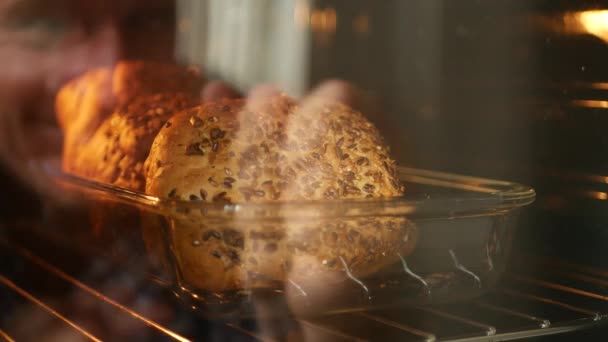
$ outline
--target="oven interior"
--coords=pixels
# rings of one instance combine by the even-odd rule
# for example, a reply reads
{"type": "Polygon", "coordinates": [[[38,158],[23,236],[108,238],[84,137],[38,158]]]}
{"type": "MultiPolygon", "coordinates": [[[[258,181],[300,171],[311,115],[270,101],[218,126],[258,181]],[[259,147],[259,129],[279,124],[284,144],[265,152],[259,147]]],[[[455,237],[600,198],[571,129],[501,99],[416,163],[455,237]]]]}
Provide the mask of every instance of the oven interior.
{"type": "MultiPolygon", "coordinates": [[[[601,334],[608,312],[608,266],[605,249],[608,242],[606,207],[608,197],[607,136],[603,125],[607,120],[608,70],[604,64],[608,50],[608,11],[601,2],[541,1],[385,1],[288,1],[292,7],[269,2],[211,1],[200,2],[178,1],[177,19],[197,19],[186,25],[195,31],[178,31],[177,60],[206,64],[209,71],[245,90],[257,83],[272,81],[299,95],[325,79],[343,79],[361,87],[383,114],[372,119],[395,149],[396,158],[409,166],[512,181],[533,186],[537,201],[521,211],[506,272],[495,287],[477,298],[437,304],[381,308],[354,307],[346,311],[303,317],[272,317],[264,314],[285,305],[260,296],[261,309],[256,317],[228,316],[217,320],[204,316],[195,305],[176,300],[174,291],[159,279],[139,271],[137,263],[105,258],[89,246],[75,244],[54,222],[43,203],[40,217],[28,218],[28,213],[0,222],[0,341],[38,340],[69,341],[92,340],[180,341],[195,340],[318,340],[489,341],[545,337],[583,338],[573,333],[601,334]],[[297,23],[299,13],[305,13],[310,28],[306,37],[287,29],[268,38],[270,13],[286,14],[297,23]],[[282,67],[269,68],[279,53],[285,58],[282,67]],[[250,58],[260,43],[267,56],[250,58]]],[[[6,196],[3,206],[13,210],[6,196]]]]}

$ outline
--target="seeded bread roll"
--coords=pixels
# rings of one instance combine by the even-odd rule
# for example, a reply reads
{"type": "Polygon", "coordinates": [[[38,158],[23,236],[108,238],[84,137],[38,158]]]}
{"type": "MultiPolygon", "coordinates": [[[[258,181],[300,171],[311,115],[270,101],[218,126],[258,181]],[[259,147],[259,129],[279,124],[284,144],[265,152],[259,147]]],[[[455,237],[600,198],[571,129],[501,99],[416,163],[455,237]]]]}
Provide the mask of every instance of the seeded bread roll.
{"type": "Polygon", "coordinates": [[[145,178],[143,172],[143,164],[147,157],[154,138],[173,113],[193,106],[198,102],[196,98],[187,94],[173,93],[165,93],[152,95],[142,95],[110,115],[81,149],[79,154],[63,161],[65,170],[80,176],[132,190],[143,192],[145,188],[145,178]]]}
{"type": "Polygon", "coordinates": [[[112,184],[132,190],[144,191],[143,165],[155,136],[170,116],[176,112],[198,104],[198,94],[203,82],[202,78],[196,71],[176,66],[149,62],[128,61],[119,63],[113,68],[104,68],[92,71],[66,85],[59,93],[57,99],[57,112],[59,121],[64,131],[63,167],[65,171],[84,177],[106,183],[112,184]]]}
{"type": "Polygon", "coordinates": [[[404,190],[398,180],[395,162],[391,159],[378,131],[363,115],[343,105],[311,101],[302,109],[286,97],[275,97],[262,108],[254,111],[247,108],[243,100],[224,100],[187,110],[174,116],[159,133],[155,140],[146,163],[147,193],[163,197],[190,200],[201,199],[208,202],[223,201],[238,203],[253,201],[283,200],[287,201],[302,200],[373,198],[399,196],[404,190]]]}
{"type": "MultiPolygon", "coordinates": [[[[146,161],[146,193],[164,198],[221,203],[282,202],[391,197],[401,195],[403,190],[398,181],[395,163],[388,157],[388,152],[376,128],[362,115],[343,105],[311,100],[304,106],[298,106],[286,97],[275,97],[261,108],[250,109],[242,100],[223,100],[184,111],[171,118],[157,136],[146,161]]],[[[403,218],[371,216],[347,217],[319,217],[302,220],[295,217],[282,217],[278,220],[255,220],[239,216],[238,211],[234,216],[218,220],[191,213],[182,219],[172,218],[164,238],[149,230],[148,245],[154,253],[164,253],[162,239],[169,239],[173,255],[169,258],[165,255],[160,259],[171,260],[178,269],[184,286],[207,291],[227,291],[248,288],[267,288],[291,280],[300,284],[334,282],[346,279],[345,264],[354,277],[365,277],[394,262],[399,254],[408,255],[415,246],[417,230],[403,218]]]]}

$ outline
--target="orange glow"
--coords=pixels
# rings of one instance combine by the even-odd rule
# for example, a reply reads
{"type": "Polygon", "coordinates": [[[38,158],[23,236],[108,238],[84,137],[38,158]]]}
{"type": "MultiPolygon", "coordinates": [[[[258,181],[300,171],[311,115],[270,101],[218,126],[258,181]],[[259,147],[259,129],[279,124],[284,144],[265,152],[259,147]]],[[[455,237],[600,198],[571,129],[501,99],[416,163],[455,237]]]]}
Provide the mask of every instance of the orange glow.
{"type": "Polygon", "coordinates": [[[566,13],[560,21],[551,20],[546,18],[540,20],[550,27],[551,30],[559,32],[563,32],[569,34],[590,34],[595,36],[608,43],[608,10],[589,10],[591,11],[572,12],[566,13]]]}
{"type": "Polygon", "coordinates": [[[313,31],[319,31],[321,28],[321,18],[322,12],[318,10],[315,10],[311,13],[310,18],[310,25],[313,31]]]}
{"type": "Polygon", "coordinates": [[[590,108],[608,108],[608,101],[600,100],[576,100],[572,101],[572,104],[578,106],[590,108]]]}
{"type": "Polygon", "coordinates": [[[608,10],[597,10],[595,11],[586,11],[577,13],[576,17],[578,21],[584,30],[585,31],[601,39],[605,42],[608,42],[608,10]]]}
{"type": "Polygon", "coordinates": [[[588,87],[592,89],[604,90],[608,90],[608,83],[604,82],[595,82],[591,83],[588,83],[588,87]]]}
{"type": "Polygon", "coordinates": [[[587,194],[589,197],[600,200],[607,200],[608,198],[608,194],[604,192],[592,191],[588,191],[587,194]]]}
{"type": "Polygon", "coordinates": [[[0,337],[7,341],[8,342],[15,342],[7,333],[2,330],[0,330],[0,337]]]}
{"type": "Polygon", "coordinates": [[[328,8],[323,11],[324,13],[324,24],[325,30],[326,32],[330,32],[332,33],[336,31],[337,21],[337,15],[335,9],[331,8],[328,8]]]}
{"type": "Polygon", "coordinates": [[[353,30],[358,33],[362,35],[367,34],[369,31],[369,16],[367,15],[358,15],[353,21],[353,30]]]}
{"type": "Polygon", "coordinates": [[[310,16],[310,24],[311,28],[314,32],[325,33],[331,33],[335,32],[337,25],[337,15],[335,9],[331,8],[326,8],[321,10],[313,10],[310,16]]]}

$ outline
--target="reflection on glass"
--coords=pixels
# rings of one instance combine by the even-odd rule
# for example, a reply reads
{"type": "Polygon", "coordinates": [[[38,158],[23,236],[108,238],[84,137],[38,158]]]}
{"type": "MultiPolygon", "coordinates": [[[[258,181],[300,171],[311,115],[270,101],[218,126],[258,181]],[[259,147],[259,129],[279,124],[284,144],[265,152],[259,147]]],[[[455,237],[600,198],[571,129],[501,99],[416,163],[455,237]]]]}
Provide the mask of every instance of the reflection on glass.
{"type": "Polygon", "coordinates": [[[596,10],[592,11],[577,12],[575,16],[579,23],[585,31],[601,39],[606,42],[608,42],[608,10],[596,10]]]}
{"type": "Polygon", "coordinates": [[[560,32],[562,31],[567,34],[591,34],[601,39],[606,42],[608,42],[608,10],[589,10],[591,11],[569,12],[564,15],[561,21],[548,21],[551,30],[560,32]]]}
{"type": "Polygon", "coordinates": [[[369,33],[369,26],[370,28],[369,20],[369,16],[366,14],[362,14],[357,16],[356,16],[353,21],[353,30],[357,33],[361,35],[365,35],[369,33]]]}
{"type": "Polygon", "coordinates": [[[294,22],[301,28],[305,28],[309,25],[310,21],[310,9],[306,1],[298,1],[295,6],[294,11],[294,22]]]}
{"type": "Polygon", "coordinates": [[[590,197],[599,200],[607,200],[608,198],[608,193],[604,192],[594,191],[587,191],[586,194],[590,197]]]}
{"type": "Polygon", "coordinates": [[[605,42],[608,42],[608,10],[589,10],[585,11],[567,12],[562,15],[556,16],[541,16],[532,18],[532,22],[536,25],[540,25],[542,28],[551,32],[570,35],[571,34],[589,34],[597,37],[605,42]]]}
{"type": "Polygon", "coordinates": [[[331,8],[326,8],[324,9],[317,9],[313,11],[310,17],[310,25],[313,32],[322,33],[334,33],[336,29],[337,23],[337,17],[335,9],[331,8]]]}
{"type": "Polygon", "coordinates": [[[608,101],[600,100],[573,100],[572,103],[573,105],[582,107],[593,108],[608,108],[608,101]]]}

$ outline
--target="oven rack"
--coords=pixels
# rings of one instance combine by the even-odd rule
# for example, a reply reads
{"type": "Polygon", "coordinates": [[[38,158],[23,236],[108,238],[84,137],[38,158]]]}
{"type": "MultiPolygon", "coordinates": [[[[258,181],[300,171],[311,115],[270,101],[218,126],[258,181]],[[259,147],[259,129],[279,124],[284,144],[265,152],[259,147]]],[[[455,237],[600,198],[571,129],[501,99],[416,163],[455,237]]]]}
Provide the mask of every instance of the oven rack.
{"type": "Polygon", "coordinates": [[[354,310],[305,319],[259,320],[242,319],[211,321],[198,316],[187,308],[176,304],[168,290],[150,279],[129,279],[132,275],[109,262],[97,267],[104,268],[103,276],[92,279],[81,279],[72,274],[65,261],[78,261],[95,263],[84,249],[68,248],[48,239],[32,238],[37,229],[21,225],[16,229],[12,226],[0,227],[0,301],[10,304],[0,312],[0,342],[17,340],[20,330],[10,303],[25,304],[35,313],[34,317],[43,317],[54,330],[81,340],[117,340],[115,327],[100,328],[82,315],[80,306],[92,307],[119,322],[139,331],[148,340],[193,341],[215,336],[222,340],[261,341],[283,340],[287,335],[301,333],[306,341],[363,341],[386,340],[415,341],[495,341],[561,333],[588,328],[605,322],[608,314],[608,271],[555,260],[534,259],[530,256],[521,256],[515,260],[515,264],[525,261],[526,267],[513,267],[519,272],[508,272],[497,288],[475,300],[428,307],[406,307],[394,309],[354,310]],[[136,284],[136,298],[125,298],[106,286],[111,281],[124,284],[136,284]],[[170,307],[173,313],[170,318],[155,318],[157,313],[142,306],[141,302],[152,302],[159,307],[170,307]],[[76,306],[72,307],[49,296],[49,290],[66,289],[76,306]],[[38,245],[41,241],[57,247],[53,252],[44,254],[38,245]],[[27,281],[33,274],[37,281],[27,281]]]}

